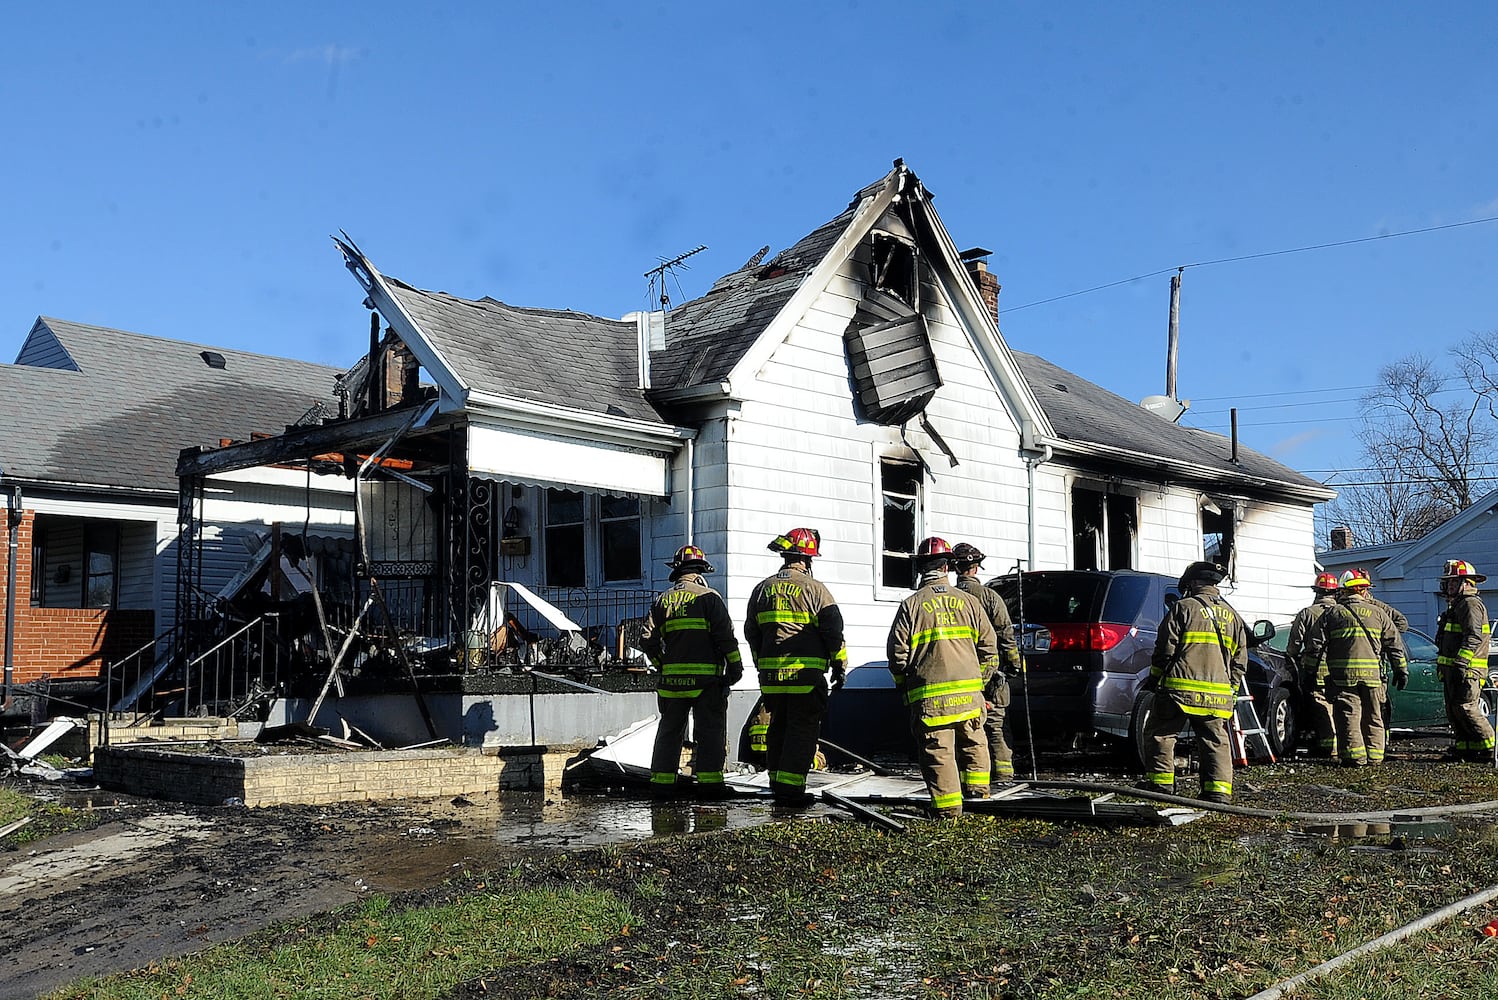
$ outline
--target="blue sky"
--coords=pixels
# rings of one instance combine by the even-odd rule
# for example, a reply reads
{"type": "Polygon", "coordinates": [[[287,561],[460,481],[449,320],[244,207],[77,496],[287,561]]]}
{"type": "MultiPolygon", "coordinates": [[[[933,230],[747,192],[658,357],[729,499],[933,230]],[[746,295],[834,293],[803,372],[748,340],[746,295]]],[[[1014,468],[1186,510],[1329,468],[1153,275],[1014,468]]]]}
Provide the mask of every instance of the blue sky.
{"type": "MultiPolygon", "coordinates": [[[[37,314],[345,366],[368,344],[363,296],[327,237],[346,229],[382,270],[424,288],[615,316],[650,305],[645,272],[660,259],[706,244],[671,290],[681,302],[767,244],[778,250],[828,219],[900,156],[922,177],[957,245],[992,248],[1005,338],[1133,400],[1164,391],[1168,272],[1178,266],[1498,217],[1498,7],[1485,3],[1220,4],[756,3],[396,4],[366,3],[29,4],[7,12],[0,57],[4,200],[0,202],[0,359],[11,360],[37,314]]],[[[1320,478],[1364,465],[1355,436],[1358,397],[1385,363],[1416,351],[1438,356],[1471,332],[1498,328],[1498,224],[1489,223],[1185,270],[1181,311],[1180,394],[1195,401],[1184,422],[1227,432],[1229,406],[1237,406],[1243,442],[1320,478]]]]}

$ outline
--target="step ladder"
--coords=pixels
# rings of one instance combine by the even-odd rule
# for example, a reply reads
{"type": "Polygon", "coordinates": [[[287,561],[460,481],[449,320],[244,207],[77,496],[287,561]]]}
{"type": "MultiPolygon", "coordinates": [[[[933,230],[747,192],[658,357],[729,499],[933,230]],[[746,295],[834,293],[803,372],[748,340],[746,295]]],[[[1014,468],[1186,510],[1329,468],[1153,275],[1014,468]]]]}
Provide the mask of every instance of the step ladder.
{"type": "Polygon", "coordinates": [[[1238,695],[1234,713],[1229,719],[1229,728],[1235,766],[1242,767],[1248,764],[1250,745],[1254,748],[1256,757],[1261,755],[1268,763],[1275,764],[1276,758],[1268,738],[1268,732],[1258,717],[1251,694],[1245,691],[1238,695]]]}

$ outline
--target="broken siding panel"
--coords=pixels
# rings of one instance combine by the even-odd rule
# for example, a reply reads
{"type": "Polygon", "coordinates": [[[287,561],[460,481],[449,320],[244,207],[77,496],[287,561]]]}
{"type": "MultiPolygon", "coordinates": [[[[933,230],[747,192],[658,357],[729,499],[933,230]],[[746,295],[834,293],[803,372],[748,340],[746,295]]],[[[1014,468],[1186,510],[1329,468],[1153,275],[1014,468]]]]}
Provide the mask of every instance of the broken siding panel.
{"type": "Polygon", "coordinates": [[[126,521],[120,525],[119,541],[120,551],[118,605],[121,609],[156,610],[158,600],[156,574],[156,524],[126,521]]]}

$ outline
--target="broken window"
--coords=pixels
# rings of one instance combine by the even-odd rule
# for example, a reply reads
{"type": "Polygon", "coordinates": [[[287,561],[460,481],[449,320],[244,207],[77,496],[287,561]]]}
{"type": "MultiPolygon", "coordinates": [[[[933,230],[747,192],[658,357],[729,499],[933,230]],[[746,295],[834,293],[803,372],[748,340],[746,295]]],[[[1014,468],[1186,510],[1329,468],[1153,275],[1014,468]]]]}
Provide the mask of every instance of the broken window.
{"type": "Polygon", "coordinates": [[[550,489],[546,494],[545,560],[547,585],[562,587],[582,587],[586,585],[586,564],[584,550],[584,532],[585,508],[583,495],[579,492],[550,489]]]}
{"type": "Polygon", "coordinates": [[[1071,501],[1073,548],[1073,565],[1075,569],[1111,570],[1134,568],[1135,560],[1135,546],[1138,528],[1138,500],[1131,495],[1112,493],[1077,486],[1072,489],[1071,501]]]}
{"type": "Polygon", "coordinates": [[[1230,500],[1224,499],[1216,500],[1204,498],[1201,505],[1203,553],[1205,559],[1217,563],[1227,569],[1229,577],[1233,577],[1233,567],[1235,555],[1235,504],[1230,500]]]}
{"type": "Polygon", "coordinates": [[[942,383],[924,316],[920,310],[918,256],[908,230],[898,216],[889,215],[879,224],[902,235],[874,232],[868,249],[869,282],[843,337],[855,391],[854,402],[860,419],[891,426],[901,424],[921,413],[942,383]]]}
{"type": "Polygon", "coordinates": [[[84,531],[84,553],[83,608],[111,608],[117,603],[118,583],[119,532],[116,524],[103,522],[87,522],[84,531]]]}
{"type": "Polygon", "coordinates": [[[880,460],[881,521],[881,558],[878,570],[881,587],[905,590],[911,589],[916,583],[913,558],[923,520],[922,501],[922,468],[917,462],[884,458],[880,460]]]}
{"type": "Polygon", "coordinates": [[[870,264],[871,288],[895,295],[913,307],[917,305],[917,293],[918,270],[914,245],[901,239],[880,233],[874,233],[872,238],[873,244],[870,264]]]}
{"type": "Polygon", "coordinates": [[[46,530],[39,519],[33,519],[30,592],[30,602],[33,607],[44,607],[45,599],[46,564],[46,530]]]}

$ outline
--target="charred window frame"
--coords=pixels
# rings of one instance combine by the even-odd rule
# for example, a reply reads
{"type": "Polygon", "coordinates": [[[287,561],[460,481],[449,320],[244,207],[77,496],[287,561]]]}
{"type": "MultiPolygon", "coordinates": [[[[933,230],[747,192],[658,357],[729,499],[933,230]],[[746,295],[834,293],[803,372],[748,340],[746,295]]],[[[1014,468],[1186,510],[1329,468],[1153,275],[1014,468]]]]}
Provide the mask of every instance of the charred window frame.
{"type": "Polygon", "coordinates": [[[878,565],[875,570],[880,590],[899,592],[901,597],[915,585],[914,554],[923,525],[923,466],[917,461],[902,458],[880,457],[878,465],[880,504],[878,565]]]}
{"type": "Polygon", "coordinates": [[[1203,547],[1203,558],[1217,563],[1227,569],[1229,577],[1233,577],[1236,553],[1236,525],[1240,507],[1230,499],[1204,497],[1201,503],[1201,527],[1203,547]]]}
{"type": "Polygon", "coordinates": [[[1071,489],[1071,524],[1073,543],[1073,568],[1080,570],[1109,570],[1130,569],[1135,567],[1139,517],[1138,497],[1129,494],[1102,490],[1076,483],[1071,489]]]}
{"type": "Polygon", "coordinates": [[[872,238],[872,251],[870,261],[870,283],[873,288],[893,294],[914,307],[918,307],[918,290],[919,272],[917,256],[914,246],[893,236],[875,233],[872,238]]]}

